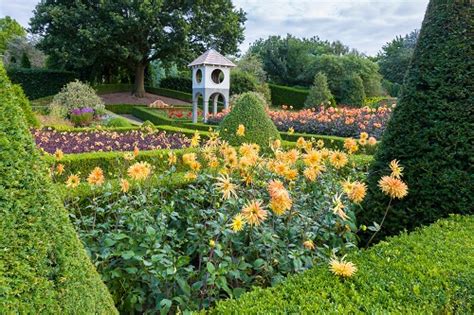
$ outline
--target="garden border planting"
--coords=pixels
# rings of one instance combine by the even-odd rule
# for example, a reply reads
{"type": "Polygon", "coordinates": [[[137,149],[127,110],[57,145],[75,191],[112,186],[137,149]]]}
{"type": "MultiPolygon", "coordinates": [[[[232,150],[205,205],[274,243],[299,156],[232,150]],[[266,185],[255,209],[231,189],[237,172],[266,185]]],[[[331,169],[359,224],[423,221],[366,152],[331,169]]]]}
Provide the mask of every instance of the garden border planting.
{"type": "Polygon", "coordinates": [[[284,283],[268,289],[257,288],[238,299],[218,302],[216,307],[207,312],[211,314],[232,314],[243,313],[248,314],[313,313],[335,314],[360,313],[455,313],[470,313],[474,308],[474,264],[472,258],[474,254],[474,216],[453,215],[448,219],[443,219],[432,225],[408,234],[404,233],[380,243],[369,249],[355,252],[348,258],[359,268],[353,277],[343,281],[331,274],[327,265],[316,267],[302,274],[288,277],[284,283]]]}

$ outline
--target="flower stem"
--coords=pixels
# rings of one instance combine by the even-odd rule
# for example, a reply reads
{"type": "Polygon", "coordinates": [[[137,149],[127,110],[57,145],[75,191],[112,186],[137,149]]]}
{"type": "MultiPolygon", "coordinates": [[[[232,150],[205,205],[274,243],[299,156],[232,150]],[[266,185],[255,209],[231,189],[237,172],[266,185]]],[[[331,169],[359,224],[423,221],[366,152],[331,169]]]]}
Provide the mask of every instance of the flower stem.
{"type": "Polygon", "coordinates": [[[388,213],[390,206],[391,206],[392,198],[391,198],[389,202],[383,217],[381,223],[379,225],[379,229],[376,231],[375,232],[369,240],[366,246],[366,248],[368,248],[370,244],[376,235],[381,229],[384,222],[388,213]]]}

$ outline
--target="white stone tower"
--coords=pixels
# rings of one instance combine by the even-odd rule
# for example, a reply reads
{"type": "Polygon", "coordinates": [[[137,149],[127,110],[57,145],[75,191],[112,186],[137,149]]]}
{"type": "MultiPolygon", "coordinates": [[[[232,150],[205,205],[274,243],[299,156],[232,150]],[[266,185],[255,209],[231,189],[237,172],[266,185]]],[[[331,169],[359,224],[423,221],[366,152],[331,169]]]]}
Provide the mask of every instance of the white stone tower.
{"type": "Polygon", "coordinates": [[[230,73],[230,69],[236,65],[213,49],[209,49],[204,53],[188,65],[192,70],[192,78],[193,84],[192,88],[193,102],[193,122],[196,123],[198,119],[198,100],[201,95],[203,102],[203,121],[207,123],[207,117],[209,113],[209,101],[213,100],[213,114],[217,114],[217,107],[219,95],[223,98],[224,107],[227,109],[229,105],[230,73]]]}

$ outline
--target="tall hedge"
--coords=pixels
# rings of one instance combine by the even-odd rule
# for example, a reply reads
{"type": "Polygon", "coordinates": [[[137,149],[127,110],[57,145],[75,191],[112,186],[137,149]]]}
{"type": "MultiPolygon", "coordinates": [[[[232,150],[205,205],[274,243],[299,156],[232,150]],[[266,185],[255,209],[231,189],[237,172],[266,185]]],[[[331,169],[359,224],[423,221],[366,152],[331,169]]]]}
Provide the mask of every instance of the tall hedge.
{"type": "Polygon", "coordinates": [[[21,85],[25,94],[30,100],[53,95],[59,92],[63,86],[70,82],[75,80],[76,76],[75,73],[66,71],[47,69],[9,68],[7,71],[10,79],[12,83],[21,85]]]}
{"type": "Polygon", "coordinates": [[[69,220],[67,212],[58,198],[48,175],[47,165],[41,160],[30,133],[23,113],[16,100],[12,86],[6,75],[5,68],[0,63],[0,242],[0,313],[37,314],[41,313],[60,314],[82,314],[86,313],[109,314],[116,313],[112,298],[89,259],[69,220]]]}
{"type": "Polygon", "coordinates": [[[380,176],[388,173],[387,166],[391,160],[398,159],[405,169],[403,179],[408,183],[409,195],[402,200],[394,202],[380,234],[393,234],[405,229],[411,230],[416,226],[430,223],[451,213],[474,214],[474,120],[474,79],[473,75],[474,63],[474,51],[472,11],[473,7],[468,1],[431,0],[428,6],[414,55],[402,89],[402,94],[385,131],[369,173],[369,194],[363,211],[359,213],[360,223],[380,222],[388,199],[381,194],[377,184],[380,176]]]}
{"type": "Polygon", "coordinates": [[[244,143],[255,143],[261,146],[264,150],[269,148],[270,140],[281,139],[280,135],[276,127],[266,112],[264,104],[258,95],[252,92],[247,92],[242,94],[236,101],[230,113],[224,118],[219,127],[220,137],[229,142],[230,145],[238,146],[244,143]],[[242,137],[236,134],[238,128],[241,123],[245,128],[245,133],[242,137]]]}
{"type": "Polygon", "coordinates": [[[285,105],[292,106],[296,109],[300,109],[304,107],[305,102],[309,94],[309,90],[307,90],[278,85],[273,84],[269,84],[271,92],[271,99],[273,105],[278,106],[285,105]]]}

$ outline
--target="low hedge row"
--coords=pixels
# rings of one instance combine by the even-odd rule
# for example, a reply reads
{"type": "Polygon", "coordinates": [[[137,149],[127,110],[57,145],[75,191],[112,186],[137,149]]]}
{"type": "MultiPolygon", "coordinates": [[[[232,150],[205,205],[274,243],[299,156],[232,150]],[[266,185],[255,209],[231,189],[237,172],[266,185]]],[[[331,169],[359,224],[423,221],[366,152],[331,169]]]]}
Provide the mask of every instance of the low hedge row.
{"type": "Polygon", "coordinates": [[[126,104],[106,104],[105,107],[108,110],[114,113],[119,115],[124,114],[132,114],[134,108],[147,108],[147,106],[146,105],[126,104]]]}
{"type": "MultiPolygon", "coordinates": [[[[347,139],[343,137],[312,134],[300,133],[296,133],[280,132],[281,138],[288,141],[293,142],[297,142],[298,138],[302,137],[307,140],[313,139],[318,140],[323,140],[326,147],[331,149],[344,150],[344,141],[347,139]]],[[[368,146],[368,145],[363,148],[365,154],[374,154],[376,149],[377,145],[373,146],[368,146]]]]}
{"type": "MultiPolygon", "coordinates": [[[[96,167],[102,168],[105,174],[112,174],[116,175],[118,171],[126,171],[125,167],[127,164],[134,163],[138,161],[145,161],[149,163],[159,172],[168,168],[168,162],[167,158],[170,150],[166,149],[159,150],[141,151],[138,157],[134,160],[129,162],[124,159],[124,152],[120,152],[116,151],[112,152],[93,152],[74,154],[65,154],[60,163],[64,165],[65,171],[65,175],[81,173],[81,176],[86,176],[96,167]]],[[[193,152],[193,149],[177,149],[172,150],[178,157],[177,169],[180,170],[184,167],[181,163],[180,157],[187,152],[193,152]]],[[[44,158],[51,166],[55,163],[54,157],[50,155],[45,155],[44,158]]]]}
{"type": "Polygon", "coordinates": [[[306,90],[273,84],[269,84],[271,95],[272,104],[275,106],[279,106],[284,105],[293,106],[294,109],[300,109],[304,108],[304,104],[309,93],[309,90],[306,90]]]}
{"type": "Polygon", "coordinates": [[[318,266],[300,275],[289,277],[284,283],[268,289],[258,288],[251,292],[243,295],[240,299],[218,302],[217,306],[207,313],[214,314],[349,314],[387,314],[391,313],[422,314],[445,313],[472,314],[474,307],[474,216],[462,216],[456,215],[409,234],[404,233],[380,243],[367,250],[359,250],[347,258],[358,266],[358,271],[353,277],[343,281],[330,273],[327,265],[318,266]]]}
{"type": "Polygon", "coordinates": [[[26,96],[30,99],[35,99],[56,94],[61,90],[64,85],[76,79],[77,75],[73,72],[58,70],[47,69],[23,68],[9,68],[7,71],[9,77],[12,83],[21,85],[26,96]]]}

